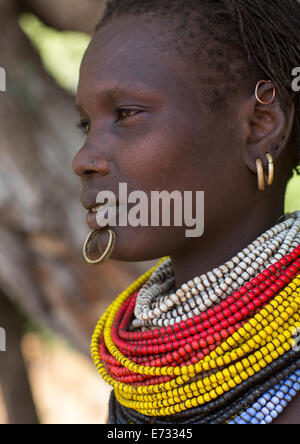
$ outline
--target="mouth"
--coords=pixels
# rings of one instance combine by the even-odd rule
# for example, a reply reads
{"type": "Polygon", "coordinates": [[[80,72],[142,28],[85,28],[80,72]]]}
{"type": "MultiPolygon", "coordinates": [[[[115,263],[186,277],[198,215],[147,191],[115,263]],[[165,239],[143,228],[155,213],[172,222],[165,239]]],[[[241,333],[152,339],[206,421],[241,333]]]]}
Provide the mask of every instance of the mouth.
{"type": "MultiPolygon", "coordinates": [[[[112,222],[111,218],[107,217],[109,210],[112,215],[112,216],[117,215],[119,211],[119,207],[118,204],[113,206],[110,206],[106,204],[100,204],[91,208],[88,212],[86,220],[88,226],[93,230],[98,230],[103,229],[106,227],[111,226],[112,222]],[[103,224],[99,225],[98,220],[99,222],[99,218],[104,218],[105,216],[106,226],[102,225],[103,224]]],[[[116,225],[116,221],[114,225],[115,226],[116,225]]]]}
{"type": "Polygon", "coordinates": [[[89,198],[89,200],[81,200],[81,203],[83,207],[84,208],[89,212],[95,212],[95,213],[103,206],[108,205],[106,204],[97,204],[95,200],[93,198],[92,202],[89,198]]]}
{"type": "Polygon", "coordinates": [[[100,204],[98,205],[97,205],[89,210],[89,212],[93,213],[97,213],[104,205],[105,207],[105,204],[100,204]]]}

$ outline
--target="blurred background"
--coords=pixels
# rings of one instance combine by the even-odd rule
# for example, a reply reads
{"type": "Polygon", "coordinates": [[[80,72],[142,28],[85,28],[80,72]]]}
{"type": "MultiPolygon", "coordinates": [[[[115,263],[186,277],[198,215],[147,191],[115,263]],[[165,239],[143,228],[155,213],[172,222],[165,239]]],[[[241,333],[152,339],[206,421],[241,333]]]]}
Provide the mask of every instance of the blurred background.
{"type": "MultiPolygon", "coordinates": [[[[79,204],[80,181],[73,175],[71,167],[73,158],[83,142],[82,136],[76,126],[78,118],[74,105],[80,62],[94,28],[103,13],[105,0],[53,0],[49,2],[38,0],[0,0],[0,65],[7,71],[7,92],[0,95],[0,324],[7,331],[7,353],[0,353],[0,424],[97,424],[105,422],[110,389],[99,377],[89,355],[89,342],[95,324],[110,302],[135,279],[151,267],[153,263],[124,264],[110,261],[99,268],[88,267],[82,259],[81,248],[88,231],[85,222],[85,212],[79,204]]],[[[289,184],[286,199],[286,211],[300,210],[300,177],[294,177],[289,184]]]]}

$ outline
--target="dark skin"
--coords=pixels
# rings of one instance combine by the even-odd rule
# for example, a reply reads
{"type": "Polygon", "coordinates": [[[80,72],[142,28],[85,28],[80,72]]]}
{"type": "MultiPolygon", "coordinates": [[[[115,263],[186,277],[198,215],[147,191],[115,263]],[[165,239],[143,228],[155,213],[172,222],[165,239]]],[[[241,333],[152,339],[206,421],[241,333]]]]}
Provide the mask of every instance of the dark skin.
{"type": "MultiPolygon", "coordinates": [[[[253,90],[238,89],[231,99],[225,113],[223,108],[212,111],[205,100],[212,87],[204,81],[211,74],[206,67],[205,53],[199,66],[189,64],[174,50],[165,51],[159,39],[163,29],[158,20],[145,22],[143,18],[121,17],[110,22],[95,35],[84,57],[76,102],[87,133],[85,143],[74,160],[73,170],[82,180],[82,203],[88,210],[95,206],[97,192],[108,189],[118,195],[118,183],[128,183],[128,191],[141,190],[149,195],[153,190],[205,191],[205,234],[199,238],[185,238],[185,227],[115,227],[116,245],[111,259],[123,261],[146,261],[167,256],[171,256],[177,286],[226,262],[268,228],[274,225],[284,212],[285,187],[291,171],[293,143],[291,134],[294,117],[294,106],[284,112],[277,98],[272,105],[259,105],[254,94],[257,79],[253,79],[253,90]],[[264,192],[258,191],[256,161],[259,156],[262,160],[267,152],[271,153],[275,162],[275,183],[264,192]]],[[[275,423],[299,423],[300,396],[275,423]]],[[[262,100],[270,100],[273,84],[265,84],[259,90],[262,100]]],[[[99,243],[104,250],[109,236],[104,230],[99,233],[99,243]]],[[[88,214],[88,223],[91,229],[99,228],[94,217],[88,214]]],[[[164,42],[168,42],[169,32],[164,30],[164,42]]]]}

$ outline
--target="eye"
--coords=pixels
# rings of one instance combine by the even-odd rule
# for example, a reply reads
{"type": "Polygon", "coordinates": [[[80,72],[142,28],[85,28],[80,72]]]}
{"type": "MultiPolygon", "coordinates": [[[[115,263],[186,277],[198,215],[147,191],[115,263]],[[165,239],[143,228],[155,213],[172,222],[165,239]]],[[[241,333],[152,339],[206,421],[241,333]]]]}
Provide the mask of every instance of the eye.
{"type": "Polygon", "coordinates": [[[117,108],[116,110],[117,118],[116,122],[122,121],[135,116],[143,112],[142,110],[132,109],[117,108]]]}
{"type": "Polygon", "coordinates": [[[91,123],[88,121],[83,121],[81,122],[77,125],[79,129],[81,129],[84,133],[86,135],[90,132],[91,128],[91,123]]]}

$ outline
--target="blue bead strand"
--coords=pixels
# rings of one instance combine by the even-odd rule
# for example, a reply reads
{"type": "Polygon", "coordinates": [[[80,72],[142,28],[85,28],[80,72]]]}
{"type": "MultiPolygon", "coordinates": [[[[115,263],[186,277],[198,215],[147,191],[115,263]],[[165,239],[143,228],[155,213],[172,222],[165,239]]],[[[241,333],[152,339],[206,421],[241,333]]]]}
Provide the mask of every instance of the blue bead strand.
{"type": "Polygon", "coordinates": [[[300,391],[300,370],[298,369],[294,373],[263,395],[248,409],[228,422],[228,424],[269,424],[273,422],[284,409],[295,397],[300,391]]]}

